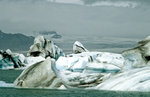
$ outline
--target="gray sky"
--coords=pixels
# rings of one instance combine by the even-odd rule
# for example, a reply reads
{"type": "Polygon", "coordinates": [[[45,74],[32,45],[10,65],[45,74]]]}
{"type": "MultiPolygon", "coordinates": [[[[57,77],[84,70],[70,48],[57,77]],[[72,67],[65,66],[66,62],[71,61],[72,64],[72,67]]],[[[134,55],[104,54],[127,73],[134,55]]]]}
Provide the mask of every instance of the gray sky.
{"type": "Polygon", "coordinates": [[[142,38],[147,36],[150,35],[150,9],[149,4],[144,4],[140,5],[135,8],[125,7],[103,6],[96,6],[94,7],[78,5],[69,4],[51,3],[39,1],[37,2],[28,2],[31,0],[23,0],[20,2],[16,2],[9,0],[0,0],[0,29],[8,33],[23,33],[27,35],[31,35],[32,32],[36,32],[46,30],[54,30],[63,35],[76,35],[97,36],[105,36],[126,37],[132,37],[136,38],[138,37],[142,38]]]}

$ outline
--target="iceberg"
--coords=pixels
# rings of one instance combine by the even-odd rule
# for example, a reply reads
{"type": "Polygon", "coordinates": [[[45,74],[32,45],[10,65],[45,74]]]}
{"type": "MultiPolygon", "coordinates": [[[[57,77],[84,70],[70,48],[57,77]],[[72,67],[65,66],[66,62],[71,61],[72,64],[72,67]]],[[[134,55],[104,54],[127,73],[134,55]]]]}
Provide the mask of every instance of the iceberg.
{"type": "Polygon", "coordinates": [[[149,83],[150,81],[149,73],[150,67],[149,68],[150,62],[149,64],[150,56],[150,37],[147,37],[147,38],[139,42],[135,48],[123,51],[123,53],[122,54],[118,54],[106,52],[93,52],[87,51],[89,52],[82,52],[75,54],[70,54],[65,57],[61,57],[56,61],[56,65],[55,70],[57,76],[62,79],[63,84],[68,88],[80,88],[95,89],[106,90],[135,91],[150,91],[149,83]],[[95,83],[94,86],[91,80],[93,79],[95,83]],[[97,74],[101,75],[98,79],[97,74]],[[85,82],[87,81],[88,83],[85,82]]]}
{"type": "Polygon", "coordinates": [[[82,52],[84,53],[77,54],[73,54],[69,55],[66,57],[59,57],[59,58],[56,62],[56,68],[59,70],[66,70],[73,71],[76,72],[74,71],[84,72],[82,71],[87,72],[110,72],[108,71],[113,72],[119,72],[123,66],[124,64],[124,59],[122,55],[121,54],[117,54],[105,52],[82,52]]]}
{"type": "Polygon", "coordinates": [[[87,52],[89,51],[78,41],[76,41],[73,45],[73,53],[78,54],[76,53],[87,52]]]}
{"type": "Polygon", "coordinates": [[[141,68],[138,68],[131,70],[126,71],[119,74],[115,75],[111,77],[107,80],[100,84],[95,87],[94,88],[94,89],[107,90],[123,91],[150,91],[150,67],[145,67],[141,68]]]}
{"type": "Polygon", "coordinates": [[[13,53],[12,54],[11,50],[7,49],[6,51],[2,51],[1,49],[0,54],[0,68],[3,69],[10,69],[24,67],[25,65],[24,64],[25,56],[23,54],[13,53]]]}
{"type": "Polygon", "coordinates": [[[47,39],[46,40],[43,36],[39,36],[35,38],[34,43],[30,48],[30,49],[27,54],[27,56],[37,57],[38,56],[42,56],[43,58],[47,58],[49,55],[52,59],[53,58],[57,60],[59,57],[60,56],[64,56],[64,54],[62,50],[63,49],[61,49],[52,42],[54,41],[51,41],[47,39]]]}
{"type": "Polygon", "coordinates": [[[57,77],[61,79],[63,84],[68,88],[85,88],[94,87],[98,85],[104,81],[105,80],[109,78],[110,76],[118,73],[122,71],[121,70],[122,66],[124,66],[124,59],[122,55],[121,54],[117,54],[105,52],[84,52],[82,53],[76,54],[72,54],[65,57],[58,57],[60,58],[56,61],[55,65],[52,65],[52,67],[57,77]]]}
{"type": "Polygon", "coordinates": [[[26,68],[14,82],[14,86],[18,88],[49,88],[47,87],[52,88],[58,88],[62,85],[60,80],[58,79],[60,78],[56,78],[56,76],[51,67],[52,62],[53,62],[51,58],[49,57],[47,57],[46,60],[42,61],[38,63],[36,63],[26,68]]]}
{"type": "Polygon", "coordinates": [[[139,42],[138,43],[136,47],[135,48],[123,51],[123,52],[122,54],[125,59],[125,64],[126,68],[125,66],[126,69],[130,69],[134,68],[147,66],[147,64],[150,60],[150,36],[149,36],[143,40],[139,42]]]}
{"type": "Polygon", "coordinates": [[[0,54],[0,68],[3,69],[16,69],[14,68],[24,69],[29,66],[39,62],[43,61],[48,57],[50,57],[56,60],[61,56],[64,56],[65,55],[62,50],[63,49],[61,49],[51,41],[46,39],[42,36],[39,36],[35,38],[34,43],[30,48],[29,52],[27,53],[27,57],[26,57],[22,54],[16,53],[12,53],[11,50],[7,49],[9,50],[3,51],[1,49],[0,54]]]}

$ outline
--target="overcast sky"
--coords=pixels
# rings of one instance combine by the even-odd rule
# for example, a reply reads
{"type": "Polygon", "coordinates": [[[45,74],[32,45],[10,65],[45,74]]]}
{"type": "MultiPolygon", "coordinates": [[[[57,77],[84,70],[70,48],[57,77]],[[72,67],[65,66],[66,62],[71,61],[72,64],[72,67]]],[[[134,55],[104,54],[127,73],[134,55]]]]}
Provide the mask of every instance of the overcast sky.
{"type": "Polygon", "coordinates": [[[149,4],[144,3],[146,4],[137,3],[137,5],[133,8],[132,4],[136,3],[136,0],[132,0],[134,1],[133,3],[129,3],[125,2],[124,3],[116,2],[99,3],[99,5],[104,5],[102,6],[86,6],[74,4],[56,3],[38,1],[34,2],[29,2],[32,0],[23,0],[19,3],[18,0],[14,0],[18,2],[16,2],[9,0],[0,0],[0,29],[8,33],[23,33],[29,35],[30,35],[30,33],[47,30],[47,31],[54,30],[58,32],[63,35],[77,35],[98,36],[105,36],[126,37],[134,37],[134,38],[138,37],[142,38],[147,36],[150,35],[150,9],[149,4]]]}

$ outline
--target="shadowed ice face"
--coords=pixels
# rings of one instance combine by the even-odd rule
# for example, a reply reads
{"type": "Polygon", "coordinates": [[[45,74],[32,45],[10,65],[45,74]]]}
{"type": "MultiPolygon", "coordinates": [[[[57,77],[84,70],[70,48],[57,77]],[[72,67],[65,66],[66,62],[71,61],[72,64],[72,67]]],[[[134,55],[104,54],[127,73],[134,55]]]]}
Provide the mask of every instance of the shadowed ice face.
{"type": "Polygon", "coordinates": [[[147,64],[150,60],[150,36],[148,37],[143,40],[139,42],[138,41],[137,47],[136,47],[132,49],[127,50],[122,53],[126,60],[125,62],[127,62],[124,64],[132,64],[133,67],[139,67],[147,65],[147,64]]]}

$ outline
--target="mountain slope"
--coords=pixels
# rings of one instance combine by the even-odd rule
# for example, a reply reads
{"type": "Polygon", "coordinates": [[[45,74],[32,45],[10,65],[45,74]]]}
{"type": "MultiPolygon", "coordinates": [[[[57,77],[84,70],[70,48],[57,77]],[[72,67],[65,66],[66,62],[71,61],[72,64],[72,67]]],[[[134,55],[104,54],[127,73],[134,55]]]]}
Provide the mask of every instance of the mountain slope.
{"type": "Polygon", "coordinates": [[[34,38],[35,37],[30,36],[26,36],[22,34],[7,34],[3,32],[0,30],[0,49],[4,50],[9,49],[17,51],[21,51],[28,50],[31,45],[33,44],[34,38]]]}

